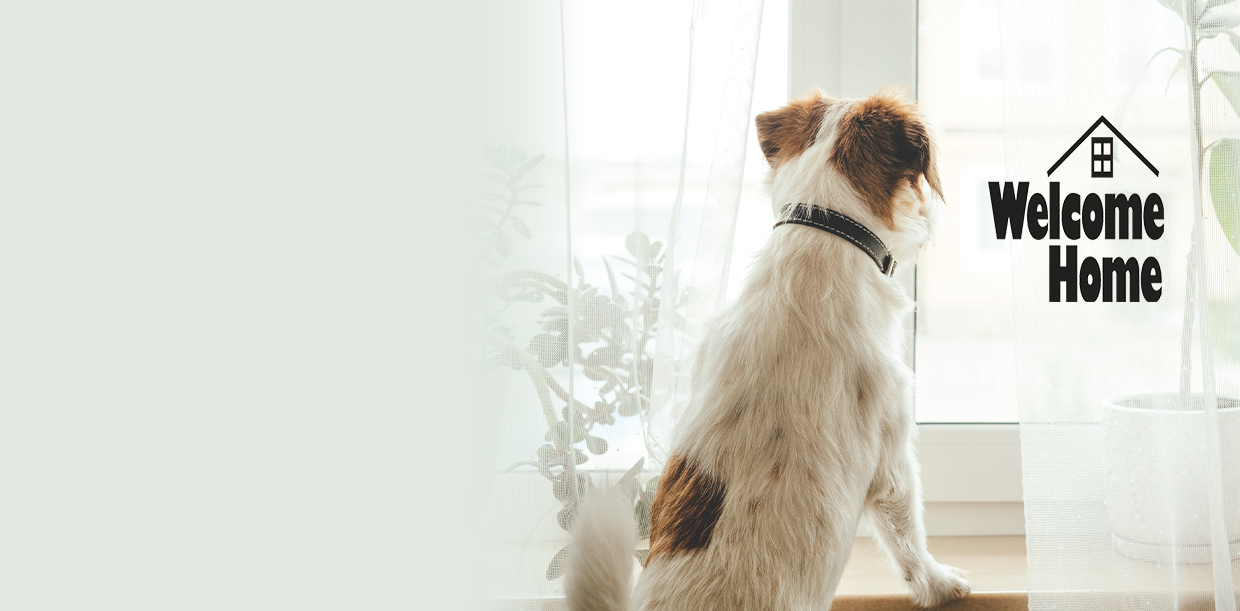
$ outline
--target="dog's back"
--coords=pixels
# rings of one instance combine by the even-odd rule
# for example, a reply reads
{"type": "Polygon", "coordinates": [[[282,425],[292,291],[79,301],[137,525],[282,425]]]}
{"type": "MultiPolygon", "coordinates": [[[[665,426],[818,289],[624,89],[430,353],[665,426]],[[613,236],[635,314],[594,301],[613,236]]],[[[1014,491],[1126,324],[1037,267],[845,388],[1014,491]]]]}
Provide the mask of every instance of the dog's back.
{"type": "MultiPolygon", "coordinates": [[[[831,602],[864,509],[884,501],[887,489],[912,488],[920,512],[915,463],[910,476],[904,461],[913,422],[909,408],[911,373],[903,362],[902,321],[913,305],[898,284],[880,272],[862,250],[847,241],[809,226],[788,225],[777,229],[754,262],[739,300],[707,324],[694,366],[691,405],[677,432],[676,448],[665,466],[651,516],[650,552],[636,591],[635,608],[649,610],[825,609],[831,602]]],[[[887,124],[901,117],[865,115],[868,102],[838,101],[817,97],[759,117],[760,140],[773,169],[774,203],[812,203],[831,208],[876,229],[895,254],[909,263],[930,231],[930,205],[913,179],[924,178],[938,191],[928,149],[912,170],[899,165],[888,170],[903,177],[880,207],[875,205],[861,180],[848,175],[851,161],[840,159],[841,140],[859,119],[878,131],[895,129],[912,138],[921,123],[887,124]]],[[[581,538],[626,527],[622,520],[591,508],[579,521],[577,550],[568,577],[569,604],[574,611],[627,609],[628,602],[609,593],[628,584],[627,573],[604,583],[594,568],[603,566],[601,545],[581,546],[581,538]]],[[[919,515],[908,527],[922,539],[919,515]]],[[[605,552],[618,559],[620,544],[605,552]]]]}

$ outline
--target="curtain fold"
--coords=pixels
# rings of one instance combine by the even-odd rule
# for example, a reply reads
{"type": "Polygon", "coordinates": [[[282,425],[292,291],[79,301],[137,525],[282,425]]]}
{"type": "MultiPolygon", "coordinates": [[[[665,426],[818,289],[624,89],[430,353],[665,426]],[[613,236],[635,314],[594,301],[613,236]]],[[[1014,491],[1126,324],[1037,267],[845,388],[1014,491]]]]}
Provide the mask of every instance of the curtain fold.
{"type": "Polygon", "coordinates": [[[992,187],[992,211],[1011,244],[1031,609],[1235,609],[1240,527],[1240,332],[1240,245],[1236,203],[1240,194],[1240,166],[1231,144],[1240,132],[1240,40],[1232,29],[1240,22],[1240,11],[1220,4],[1150,0],[1085,3],[1000,0],[1006,175],[990,179],[1015,188],[1008,202],[992,187]],[[1021,215],[1005,219],[1023,183],[1029,183],[1021,215]],[[1041,240],[1034,237],[1036,223],[1053,227],[1041,240]],[[1014,240],[1013,225],[1023,225],[1024,236],[1014,240]],[[1069,226],[1079,226],[1082,236],[1070,236],[1069,226]]]}
{"type": "Polygon", "coordinates": [[[494,454],[487,509],[486,595],[500,608],[534,608],[562,595],[563,562],[577,505],[591,489],[619,485],[630,491],[639,520],[648,513],[657,474],[671,446],[672,425],[682,416],[697,332],[726,294],[751,114],[750,107],[762,11],[762,0],[636,2],[632,3],[562,2],[495,3],[478,16],[487,48],[479,65],[495,99],[473,128],[486,145],[479,164],[484,186],[477,196],[479,308],[485,347],[478,384],[494,454]]]}

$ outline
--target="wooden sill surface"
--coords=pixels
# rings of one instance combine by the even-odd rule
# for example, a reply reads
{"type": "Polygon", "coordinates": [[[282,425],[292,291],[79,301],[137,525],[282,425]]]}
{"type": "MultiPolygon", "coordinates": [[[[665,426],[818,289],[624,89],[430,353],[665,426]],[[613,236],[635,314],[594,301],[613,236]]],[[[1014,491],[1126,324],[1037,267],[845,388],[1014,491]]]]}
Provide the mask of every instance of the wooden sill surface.
{"type": "MultiPolygon", "coordinates": [[[[968,597],[934,608],[935,610],[952,611],[1028,611],[1028,594],[1023,592],[1009,592],[1003,593],[971,593],[968,597]]],[[[884,595],[837,595],[833,601],[830,611],[927,611],[913,605],[906,594],[886,594],[884,595]]]]}
{"type": "MultiPolygon", "coordinates": [[[[950,611],[1023,611],[1028,609],[1026,549],[1024,536],[976,536],[972,537],[930,537],[927,545],[937,561],[965,570],[973,591],[967,598],[935,608],[950,611]]],[[[911,611],[918,609],[910,603],[905,585],[876,543],[867,538],[857,538],[830,611],[911,611]]],[[[1041,592],[1040,597],[1063,597],[1059,608],[1068,609],[1087,607],[1162,608],[1194,611],[1214,608],[1208,569],[1198,567],[1191,571],[1183,571],[1185,580],[1178,592],[1134,590],[1128,594],[1103,590],[1066,590],[1062,592],[1041,592]]],[[[537,599],[514,599],[494,600],[485,607],[488,611],[567,611],[562,597],[537,599]]],[[[1165,571],[1147,563],[1132,561],[1126,570],[1130,573],[1165,571]]],[[[1234,565],[1234,577],[1240,583],[1240,561],[1234,565]]]]}
{"type": "MultiPolygon", "coordinates": [[[[1021,536],[929,537],[928,546],[937,561],[965,570],[972,586],[972,594],[964,599],[936,608],[953,611],[1025,611],[1028,607],[1025,537],[1021,536]]],[[[830,611],[902,611],[918,609],[911,604],[903,580],[899,578],[880,548],[868,538],[857,538],[830,611]]],[[[487,611],[566,611],[563,597],[535,600],[498,602],[487,611]]]]}
{"type": "MultiPolygon", "coordinates": [[[[929,550],[938,562],[964,570],[974,593],[1002,593],[1013,592],[1026,593],[1028,589],[1025,536],[959,536],[955,537],[929,537],[928,543],[929,550]]],[[[906,586],[876,542],[866,538],[857,538],[854,543],[852,552],[836,594],[837,598],[849,596],[907,595],[906,586]]]]}
{"type": "MultiPolygon", "coordinates": [[[[958,611],[1023,611],[1028,609],[1026,549],[1024,536],[961,536],[957,537],[929,537],[928,543],[929,550],[938,562],[965,570],[973,592],[964,599],[938,607],[945,610],[958,611]]],[[[831,608],[832,611],[902,611],[916,609],[909,600],[906,586],[876,542],[868,538],[857,538],[831,608]]]]}

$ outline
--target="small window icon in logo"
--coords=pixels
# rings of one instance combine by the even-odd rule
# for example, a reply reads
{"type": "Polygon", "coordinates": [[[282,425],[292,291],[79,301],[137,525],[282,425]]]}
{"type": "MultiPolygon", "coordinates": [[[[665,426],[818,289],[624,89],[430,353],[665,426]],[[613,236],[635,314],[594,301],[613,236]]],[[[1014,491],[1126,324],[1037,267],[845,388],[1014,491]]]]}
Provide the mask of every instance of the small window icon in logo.
{"type": "Polygon", "coordinates": [[[1113,137],[1091,137],[1092,150],[1091,160],[1092,166],[1091,177],[1113,177],[1113,137]]]}

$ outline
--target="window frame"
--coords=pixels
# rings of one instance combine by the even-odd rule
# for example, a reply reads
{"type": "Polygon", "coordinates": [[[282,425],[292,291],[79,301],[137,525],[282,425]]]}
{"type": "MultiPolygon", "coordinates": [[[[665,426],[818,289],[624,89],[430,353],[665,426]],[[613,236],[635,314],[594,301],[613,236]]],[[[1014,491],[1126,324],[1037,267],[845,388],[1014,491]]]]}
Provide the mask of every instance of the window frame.
{"type": "Polygon", "coordinates": [[[1113,155],[1114,149],[1113,144],[1113,137],[1091,137],[1091,177],[1098,178],[1108,178],[1113,177],[1113,155]]]}
{"type": "MultiPolygon", "coordinates": [[[[918,0],[788,0],[788,98],[804,95],[815,86],[839,97],[863,97],[890,83],[901,85],[917,96],[918,0]]],[[[917,445],[926,510],[926,528],[929,535],[1024,535],[1023,498],[1019,424],[919,424],[917,445]]],[[[916,269],[901,278],[915,298],[916,269]]],[[[910,316],[908,356],[912,363],[915,322],[910,316]]]]}

